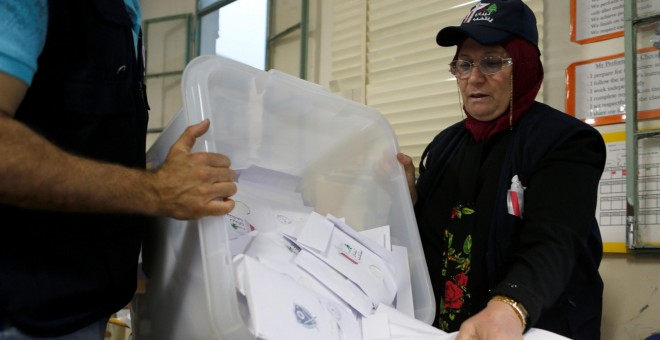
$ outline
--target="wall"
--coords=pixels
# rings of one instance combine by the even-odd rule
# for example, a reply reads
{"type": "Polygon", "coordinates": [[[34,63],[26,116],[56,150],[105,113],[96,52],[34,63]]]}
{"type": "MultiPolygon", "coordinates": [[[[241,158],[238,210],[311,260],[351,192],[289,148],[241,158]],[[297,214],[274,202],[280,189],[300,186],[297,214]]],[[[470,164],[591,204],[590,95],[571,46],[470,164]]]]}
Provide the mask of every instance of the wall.
{"type": "MultiPolygon", "coordinates": [[[[660,330],[660,254],[605,254],[600,270],[605,283],[604,307],[602,333],[602,340],[641,339],[660,330]]],[[[583,45],[570,42],[570,0],[544,0],[544,48],[545,62],[544,101],[553,107],[565,109],[565,71],[570,63],[623,52],[623,38],[619,38],[583,45]]],[[[330,1],[313,1],[310,9],[311,35],[314,41],[309,50],[310,69],[308,73],[309,79],[327,87],[330,80],[330,34],[332,18],[330,1]]],[[[140,0],[144,13],[145,19],[176,14],[194,12],[196,0],[140,0]]],[[[298,65],[281,65],[286,58],[282,58],[286,53],[274,57],[277,64],[295,74],[298,69],[298,65]]],[[[620,130],[622,126],[605,126],[597,128],[604,133],[620,130]]],[[[295,13],[291,8],[293,1],[281,1],[281,7],[295,13]]],[[[292,58],[294,64],[299,58],[292,58]]],[[[292,44],[296,50],[299,46],[292,44]]]]}
{"type": "MultiPolygon", "coordinates": [[[[602,340],[642,339],[655,332],[660,332],[660,255],[620,254],[605,254],[600,270],[605,284],[602,340]]],[[[624,37],[582,45],[570,41],[570,0],[544,0],[545,41],[544,45],[545,61],[544,101],[553,107],[565,109],[565,70],[571,63],[624,52],[624,37]]],[[[617,126],[598,126],[601,132],[605,133],[624,129],[621,125],[617,126]]]]}
{"type": "Polygon", "coordinates": [[[178,14],[193,13],[196,7],[196,0],[139,0],[142,10],[143,16],[143,20],[169,16],[178,14]]]}

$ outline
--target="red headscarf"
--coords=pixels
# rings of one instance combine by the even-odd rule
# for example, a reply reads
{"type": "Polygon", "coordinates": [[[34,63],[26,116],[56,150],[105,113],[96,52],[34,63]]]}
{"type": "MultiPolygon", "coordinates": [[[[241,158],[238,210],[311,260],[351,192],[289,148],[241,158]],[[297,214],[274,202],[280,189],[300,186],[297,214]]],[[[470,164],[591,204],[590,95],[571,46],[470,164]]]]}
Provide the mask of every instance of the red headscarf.
{"type": "MultiPolygon", "coordinates": [[[[508,108],[499,116],[493,120],[484,122],[478,120],[473,117],[462,107],[467,116],[465,123],[466,128],[470,131],[473,137],[476,142],[481,142],[500,132],[513,127],[517,121],[523,114],[533,103],[542,84],[544,73],[540,59],[540,55],[536,46],[526,40],[519,37],[515,37],[502,45],[513,60],[513,71],[512,75],[513,79],[513,108],[508,108]]],[[[460,47],[462,43],[457,46],[457,54],[460,47]]]]}

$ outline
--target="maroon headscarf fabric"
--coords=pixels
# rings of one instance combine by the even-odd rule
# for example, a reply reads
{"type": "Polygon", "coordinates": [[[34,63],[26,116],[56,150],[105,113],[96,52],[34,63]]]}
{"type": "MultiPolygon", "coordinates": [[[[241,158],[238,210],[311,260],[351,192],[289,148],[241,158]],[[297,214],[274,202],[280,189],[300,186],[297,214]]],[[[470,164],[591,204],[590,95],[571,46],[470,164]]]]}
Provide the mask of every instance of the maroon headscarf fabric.
{"type": "MultiPolygon", "coordinates": [[[[466,128],[471,132],[475,141],[480,142],[486,140],[496,134],[512,127],[524,113],[533,103],[542,84],[544,73],[537,47],[526,40],[519,37],[515,37],[502,45],[513,60],[513,110],[507,108],[502,114],[492,121],[483,122],[478,120],[473,117],[462,107],[467,116],[465,123],[466,128]],[[510,122],[509,111],[512,111],[512,121],[510,122]]],[[[460,48],[460,43],[457,47],[457,53],[460,48]]]]}

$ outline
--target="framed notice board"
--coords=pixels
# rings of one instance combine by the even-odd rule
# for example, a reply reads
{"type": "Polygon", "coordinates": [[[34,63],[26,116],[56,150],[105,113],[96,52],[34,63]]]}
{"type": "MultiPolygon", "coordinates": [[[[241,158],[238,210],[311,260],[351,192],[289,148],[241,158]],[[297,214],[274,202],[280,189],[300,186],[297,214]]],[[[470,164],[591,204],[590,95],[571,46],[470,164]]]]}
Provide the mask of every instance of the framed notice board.
{"type": "MultiPolygon", "coordinates": [[[[609,39],[624,36],[624,0],[571,0],[571,13],[570,24],[571,41],[581,44],[585,44],[609,39]]],[[[638,18],[645,17],[660,12],[660,1],[656,0],[636,0],[636,9],[638,18]]]]}
{"type": "MultiPolygon", "coordinates": [[[[625,122],[626,109],[625,104],[626,100],[624,53],[573,63],[567,68],[566,75],[567,82],[566,91],[566,112],[593,125],[613,124],[625,122]]],[[[660,51],[656,48],[646,48],[638,51],[637,56],[637,81],[638,109],[637,118],[641,120],[660,117],[660,51]]]]}

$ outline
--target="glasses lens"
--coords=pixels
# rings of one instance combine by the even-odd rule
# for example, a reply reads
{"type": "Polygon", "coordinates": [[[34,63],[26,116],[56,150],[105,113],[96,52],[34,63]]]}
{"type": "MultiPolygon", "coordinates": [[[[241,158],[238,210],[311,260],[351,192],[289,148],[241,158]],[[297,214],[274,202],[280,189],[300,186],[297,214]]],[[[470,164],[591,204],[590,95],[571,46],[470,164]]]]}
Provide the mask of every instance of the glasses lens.
{"type": "Polygon", "coordinates": [[[472,66],[471,63],[463,60],[455,60],[450,63],[450,72],[456,76],[464,76],[470,72],[472,66]]]}
{"type": "Polygon", "coordinates": [[[481,60],[479,64],[479,68],[483,73],[488,75],[496,73],[502,69],[503,62],[502,58],[495,58],[489,57],[481,60]]]}

